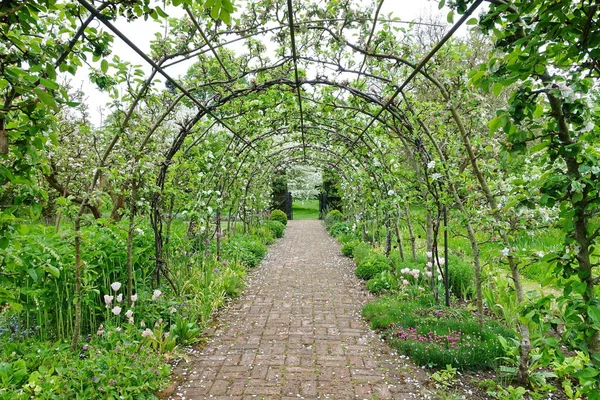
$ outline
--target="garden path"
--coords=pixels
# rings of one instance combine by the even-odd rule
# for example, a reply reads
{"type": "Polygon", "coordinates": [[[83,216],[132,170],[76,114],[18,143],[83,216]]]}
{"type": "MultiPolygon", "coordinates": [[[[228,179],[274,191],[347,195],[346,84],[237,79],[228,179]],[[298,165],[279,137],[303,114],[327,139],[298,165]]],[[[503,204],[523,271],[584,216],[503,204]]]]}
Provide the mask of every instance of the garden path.
{"type": "Polygon", "coordinates": [[[353,275],[354,263],[341,254],[338,242],[327,234],[320,221],[289,221],[284,238],[270,247],[267,257],[249,276],[249,283],[243,295],[220,315],[218,324],[205,347],[191,355],[190,363],[183,363],[178,369],[181,380],[169,399],[327,399],[417,399],[428,398],[422,383],[427,381],[423,371],[413,366],[405,358],[399,357],[371,330],[360,315],[361,306],[370,298],[363,283],[353,275]]]}

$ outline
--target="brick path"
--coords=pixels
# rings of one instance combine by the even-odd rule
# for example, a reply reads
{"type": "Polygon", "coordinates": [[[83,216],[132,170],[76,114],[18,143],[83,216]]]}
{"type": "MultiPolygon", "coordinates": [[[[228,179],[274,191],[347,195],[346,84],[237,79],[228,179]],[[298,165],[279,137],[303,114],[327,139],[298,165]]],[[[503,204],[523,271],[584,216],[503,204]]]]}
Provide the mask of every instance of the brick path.
{"type": "Polygon", "coordinates": [[[220,316],[218,326],[206,347],[191,358],[180,373],[184,379],[172,394],[171,399],[327,399],[419,399],[428,397],[422,393],[423,372],[392,352],[368,327],[367,323],[360,317],[360,308],[369,297],[363,288],[364,284],[353,276],[354,263],[341,255],[338,243],[328,235],[319,221],[290,221],[285,236],[270,248],[266,260],[252,272],[245,293],[220,316]]]}

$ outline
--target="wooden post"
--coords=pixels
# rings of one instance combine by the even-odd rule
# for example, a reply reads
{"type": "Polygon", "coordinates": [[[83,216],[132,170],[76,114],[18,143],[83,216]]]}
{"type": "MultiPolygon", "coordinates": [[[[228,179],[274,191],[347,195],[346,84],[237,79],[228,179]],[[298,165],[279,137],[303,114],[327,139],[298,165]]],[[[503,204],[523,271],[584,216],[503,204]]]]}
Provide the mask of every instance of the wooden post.
{"type": "Polygon", "coordinates": [[[0,154],[8,154],[9,149],[8,146],[8,133],[5,129],[5,120],[4,118],[0,118],[0,154]]]}

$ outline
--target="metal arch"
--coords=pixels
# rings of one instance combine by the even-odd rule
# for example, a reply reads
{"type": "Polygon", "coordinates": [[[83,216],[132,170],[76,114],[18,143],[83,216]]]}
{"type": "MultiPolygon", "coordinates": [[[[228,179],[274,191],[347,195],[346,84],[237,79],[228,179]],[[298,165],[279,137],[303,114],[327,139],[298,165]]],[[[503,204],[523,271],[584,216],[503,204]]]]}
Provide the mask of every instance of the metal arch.
{"type": "MultiPolygon", "coordinates": [[[[303,146],[306,146],[304,127],[304,121],[302,101],[301,91],[301,87],[299,79],[298,68],[298,60],[295,37],[295,33],[293,13],[293,9],[292,0],[287,0],[288,16],[288,21],[290,30],[291,46],[294,68],[296,87],[300,117],[301,126],[302,142],[303,146]]],[[[306,156],[306,152],[307,151],[303,150],[304,156],[306,156]]]]}
{"type": "MultiPolygon", "coordinates": [[[[164,69],[155,62],[145,53],[140,49],[126,36],[118,29],[91,4],[86,0],[76,0],[106,26],[116,35],[122,40],[143,59],[174,86],[179,90],[186,95],[186,97],[199,107],[201,111],[210,116],[218,122],[235,136],[239,137],[242,140],[246,140],[242,137],[226,123],[216,116],[204,105],[200,102],[186,89],[182,86],[168,74],[164,70],[164,69]]],[[[266,162],[270,162],[267,158],[266,162]]]]}
{"type": "MultiPolygon", "coordinates": [[[[475,0],[474,2],[461,17],[444,36],[422,60],[418,64],[411,73],[400,86],[399,86],[394,94],[378,112],[376,116],[380,116],[394,101],[399,94],[437,52],[454,34],[458,29],[470,16],[479,6],[484,0],[475,0]]],[[[359,136],[362,136],[372,125],[377,118],[373,118],[367,125],[359,136]]]]}

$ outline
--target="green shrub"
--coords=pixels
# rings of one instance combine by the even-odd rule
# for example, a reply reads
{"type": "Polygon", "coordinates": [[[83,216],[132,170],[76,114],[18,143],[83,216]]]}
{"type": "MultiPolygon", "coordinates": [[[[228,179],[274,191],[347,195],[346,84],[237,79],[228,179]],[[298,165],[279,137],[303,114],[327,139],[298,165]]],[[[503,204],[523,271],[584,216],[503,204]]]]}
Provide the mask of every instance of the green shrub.
{"type": "Polygon", "coordinates": [[[333,225],[329,228],[329,232],[332,236],[337,238],[350,232],[351,232],[351,226],[349,223],[345,222],[338,222],[333,225]]]}
{"type": "Polygon", "coordinates": [[[287,225],[288,221],[287,216],[283,211],[279,210],[276,209],[271,212],[270,216],[270,220],[278,221],[284,225],[284,226],[287,225]]]}
{"type": "Polygon", "coordinates": [[[384,255],[377,253],[372,253],[361,261],[355,271],[356,276],[362,279],[367,280],[371,279],[377,274],[390,268],[389,261],[384,255]]]}
{"type": "Polygon", "coordinates": [[[273,220],[269,220],[265,222],[266,227],[271,230],[272,233],[275,238],[282,238],[285,230],[285,225],[280,222],[280,221],[273,220]]]}
{"type": "Polygon", "coordinates": [[[275,242],[275,236],[273,232],[269,227],[265,226],[262,226],[255,228],[252,233],[252,235],[259,239],[263,244],[268,245],[269,245],[275,242]]]}
{"type": "Polygon", "coordinates": [[[324,218],[324,223],[326,227],[328,230],[335,224],[339,222],[342,222],[343,218],[343,214],[338,210],[330,210],[324,218]]]}
{"type": "Polygon", "coordinates": [[[347,257],[353,257],[354,248],[360,243],[358,240],[354,240],[347,242],[342,246],[341,250],[343,255],[347,257]]]}
{"type": "Polygon", "coordinates": [[[388,269],[377,274],[367,282],[367,289],[372,293],[377,294],[397,289],[398,287],[398,283],[397,279],[388,269]]]}
{"type": "Polygon", "coordinates": [[[344,233],[337,236],[338,241],[343,244],[345,244],[351,241],[357,240],[355,235],[351,232],[347,232],[349,233],[344,233]]]}
{"type": "Polygon", "coordinates": [[[224,258],[234,262],[238,262],[249,268],[254,267],[259,264],[266,254],[267,248],[258,237],[247,235],[238,235],[223,244],[223,250],[224,258]]]}
{"type": "Polygon", "coordinates": [[[361,242],[355,246],[353,250],[353,257],[357,265],[371,253],[372,249],[371,245],[365,242],[361,242]]]}
{"type": "Polygon", "coordinates": [[[467,299],[472,297],[475,291],[474,282],[474,270],[472,266],[456,256],[449,256],[448,271],[449,285],[452,293],[459,298],[467,299]]]}

